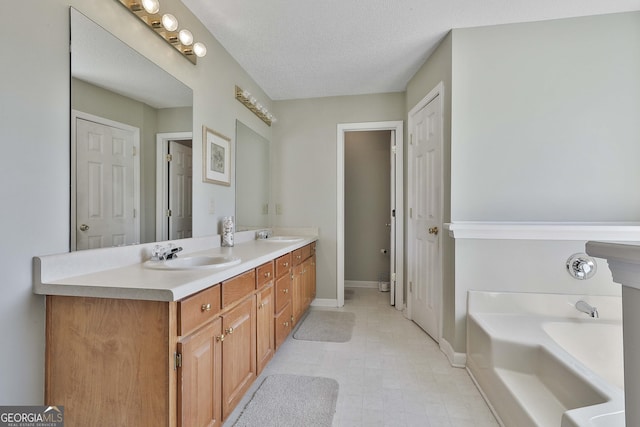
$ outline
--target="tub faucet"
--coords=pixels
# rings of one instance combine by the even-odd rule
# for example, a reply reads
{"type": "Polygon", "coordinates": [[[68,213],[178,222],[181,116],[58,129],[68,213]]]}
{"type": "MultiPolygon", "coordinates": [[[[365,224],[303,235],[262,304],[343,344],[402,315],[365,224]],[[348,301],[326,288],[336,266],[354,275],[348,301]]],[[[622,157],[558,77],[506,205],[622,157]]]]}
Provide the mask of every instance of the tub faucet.
{"type": "Polygon", "coordinates": [[[597,308],[592,306],[586,302],[582,300],[580,300],[575,304],[575,308],[579,311],[587,314],[591,317],[594,318],[598,318],[599,316],[597,309],[597,308]]]}

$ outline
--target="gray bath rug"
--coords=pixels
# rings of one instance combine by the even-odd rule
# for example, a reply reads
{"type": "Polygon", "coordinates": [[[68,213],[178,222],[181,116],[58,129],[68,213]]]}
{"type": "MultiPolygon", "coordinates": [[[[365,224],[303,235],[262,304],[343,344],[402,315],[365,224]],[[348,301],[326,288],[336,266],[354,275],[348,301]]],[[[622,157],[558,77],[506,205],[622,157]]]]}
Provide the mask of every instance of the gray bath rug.
{"type": "Polygon", "coordinates": [[[299,340],[334,342],[347,342],[351,339],[353,327],[355,323],[355,314],[350,312],[345,312],[322,310],[311,310],[294,333],[293,338],[299,340]]]}
{"type": "Polygon", "coordinates": [[[263,382],[243,410],[233,427],[331,427],[336,405],[339,386],[336,380],[328,378],[292,375],[269,375],[263,382]]]}

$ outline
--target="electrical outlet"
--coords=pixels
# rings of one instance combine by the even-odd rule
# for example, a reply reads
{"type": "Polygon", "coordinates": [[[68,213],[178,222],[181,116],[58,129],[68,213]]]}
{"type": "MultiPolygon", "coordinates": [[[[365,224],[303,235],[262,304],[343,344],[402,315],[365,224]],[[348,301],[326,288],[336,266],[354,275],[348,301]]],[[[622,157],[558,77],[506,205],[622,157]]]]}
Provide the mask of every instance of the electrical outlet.
{"type": "Polygon", "coordinates": [[[281,204],[276,204],[276,215],[281,215],[283,213],[282,206],[281,204]]]}
{"type": "Polygon", "coordinates": [[[214,199],[210,199],[209,204],[209,210],[208,208],[209,214],[214,214],[215,212],[215,203],[214,199]]]}

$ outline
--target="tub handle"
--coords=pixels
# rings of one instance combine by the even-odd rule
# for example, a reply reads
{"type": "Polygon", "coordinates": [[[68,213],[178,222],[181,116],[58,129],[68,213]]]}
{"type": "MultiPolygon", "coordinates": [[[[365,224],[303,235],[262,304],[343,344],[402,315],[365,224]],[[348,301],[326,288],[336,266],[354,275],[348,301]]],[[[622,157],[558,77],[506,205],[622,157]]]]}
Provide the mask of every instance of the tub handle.
{"type": "Polygon", "coordinates": [[[566,263],[566,267],[569,274],[576,279],[581,280],[585,280],[594,276],[597,270],[597,264],[595,259],[583,253],[577,253],[570,256],[566,263]]]}

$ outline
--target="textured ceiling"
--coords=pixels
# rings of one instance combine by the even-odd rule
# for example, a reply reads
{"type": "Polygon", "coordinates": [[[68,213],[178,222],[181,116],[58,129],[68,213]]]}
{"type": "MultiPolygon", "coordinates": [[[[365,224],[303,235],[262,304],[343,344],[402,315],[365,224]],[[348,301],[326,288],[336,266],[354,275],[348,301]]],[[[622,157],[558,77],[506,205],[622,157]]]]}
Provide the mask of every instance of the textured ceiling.
{"type": "Polygon", "coordinates": [[[300,0],[183,0],[184,4],[198,17],[224,47],[274,100],[403,91],[407,83],[450,29],[591,15],[640,10],[640,0],[324,0],[320,1],[300,0]]]}

